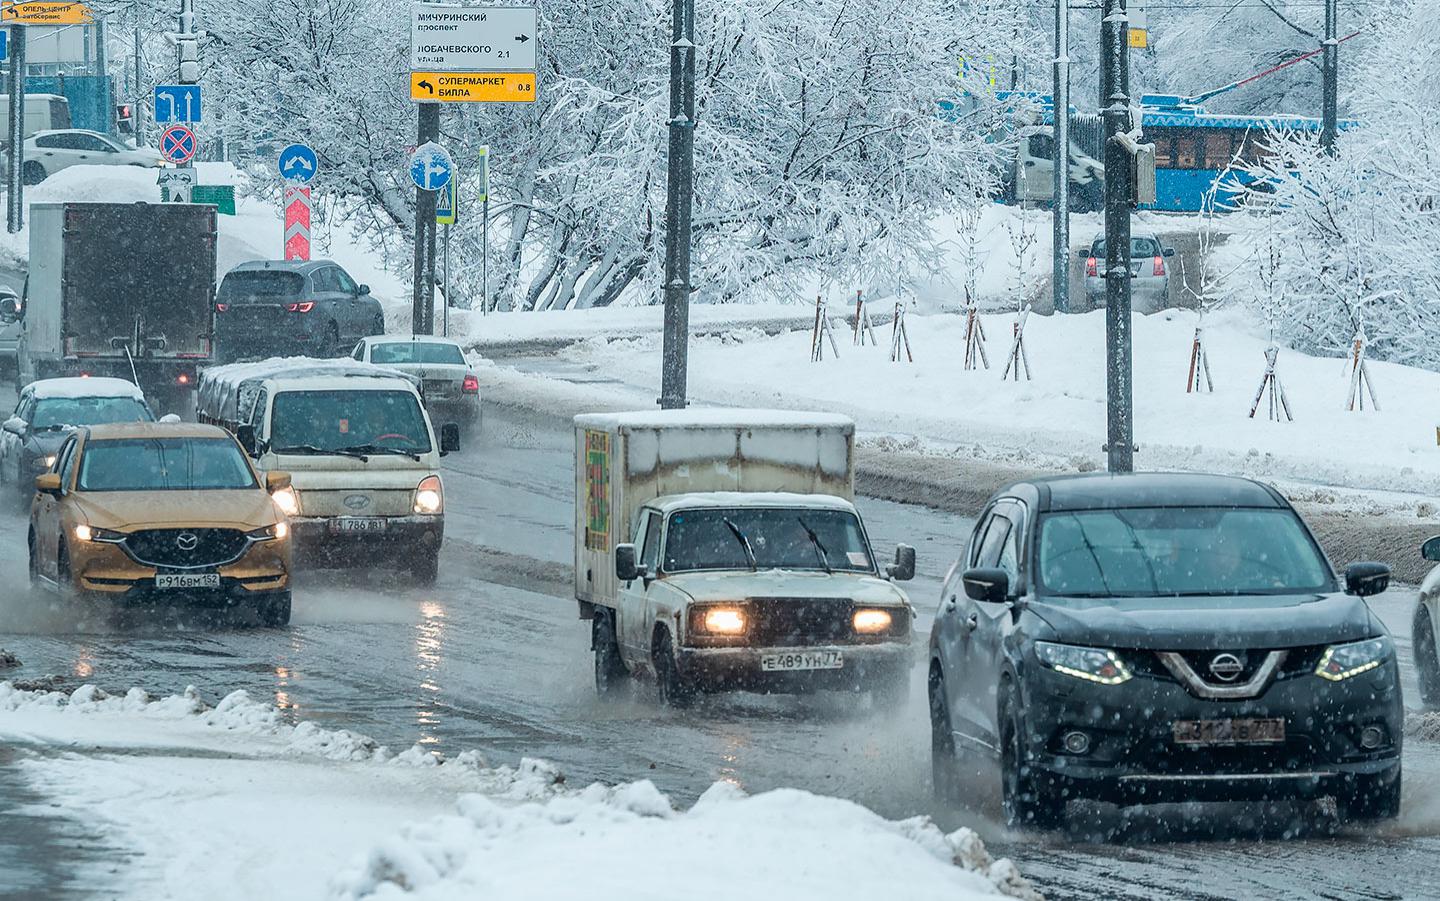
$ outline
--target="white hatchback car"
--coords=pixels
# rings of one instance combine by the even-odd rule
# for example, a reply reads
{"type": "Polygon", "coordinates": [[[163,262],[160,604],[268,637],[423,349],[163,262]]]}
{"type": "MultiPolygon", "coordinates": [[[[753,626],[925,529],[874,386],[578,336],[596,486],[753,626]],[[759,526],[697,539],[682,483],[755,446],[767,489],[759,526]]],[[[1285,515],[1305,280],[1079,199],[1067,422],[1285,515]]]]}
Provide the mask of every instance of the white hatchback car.
{"type": "Polygon", "coordinates": [[[428,409],[441,411],[443,415],[436,415],[437,420],[453,419],[469,429],[479,425],[481,414],[481,407],[478,377],[466,360],[463,350],[457,342],[445,337],[418,335],[377,335],[364,338],[355,347],[351,357],[357,360],[391,368],[422,379],[424,400],[428,409]]]}
{"type": "Polygon", "coordinates": [[[25,141],[22,177],[25,184],[36,184],[59,171],[74,165],[126,165],[154,168],[162,167],[165,163],[159,153],[153,149],[130,147],[98,132],[80,129],[38,131],[25,141]]]}

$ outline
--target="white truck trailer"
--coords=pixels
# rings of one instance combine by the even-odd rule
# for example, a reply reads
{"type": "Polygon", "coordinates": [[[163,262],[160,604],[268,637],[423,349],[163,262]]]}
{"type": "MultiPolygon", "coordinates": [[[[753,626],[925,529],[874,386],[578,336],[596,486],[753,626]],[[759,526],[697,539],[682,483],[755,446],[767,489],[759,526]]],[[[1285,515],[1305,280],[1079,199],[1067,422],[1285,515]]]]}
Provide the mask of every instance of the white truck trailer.
{"type": "Polygon", "coordinates": [[[843,416],[785,411],[697,410],[582,415],[575,418],[576,454],[575,590],[581,617],[591,620],[597,691],[608,694],[629,674],[653,675],[666,702],[684,706],[700,692],[736,689],[764,692],[800,692],[823,688],[874,692],[884,705],[902,703],[908,694],[914,612],[905,593],[894,583],[914,576],[914,549],[899,545],[893,564],[878,564],[853,502],[854,422],[843,416]]]}

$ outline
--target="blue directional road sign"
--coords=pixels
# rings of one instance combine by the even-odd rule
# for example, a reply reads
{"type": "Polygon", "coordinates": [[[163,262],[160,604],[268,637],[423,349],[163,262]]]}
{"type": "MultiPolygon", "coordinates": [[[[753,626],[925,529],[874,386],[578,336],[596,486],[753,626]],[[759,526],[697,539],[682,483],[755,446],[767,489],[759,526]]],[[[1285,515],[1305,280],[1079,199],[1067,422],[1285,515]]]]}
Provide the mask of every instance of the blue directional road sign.
{"type": "Polygon", "coordinates": [[[176,123],[196,123],[202,120],[201,97],[201,87],[195,84],[179,84],[175,85],[157,85],[154,90],[154,104],[155,116],[157,124],[176,123]]]}
{"type": "Polygon", "coordinates": [[[8,29],[0,29],[0,61],[8,60],[8,29]]]}
{"type": "Polygon", "coordinates": [[[291,144],[283,149],[278,158],[278,167],[281,177],[288,181],[294,181],[303,184],[309,183],[314,177],[318,169],[318,157],[313,148],[303,144],[291,144]]]}
{"type": "Polygon", "coordinates": [[[439,191],[445,188],[451,179],[454,167],[453,160],[444,148],[432,142],[427,142],[416,149],[410,159],[410,174],[417,187],[429,191],[439,191]]]}

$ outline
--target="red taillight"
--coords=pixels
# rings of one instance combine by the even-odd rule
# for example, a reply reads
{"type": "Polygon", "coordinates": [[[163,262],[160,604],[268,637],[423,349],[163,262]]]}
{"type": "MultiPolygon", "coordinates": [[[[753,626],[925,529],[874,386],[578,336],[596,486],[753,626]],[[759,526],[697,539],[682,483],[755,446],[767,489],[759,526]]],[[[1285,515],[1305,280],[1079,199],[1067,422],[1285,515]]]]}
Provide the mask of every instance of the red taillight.
{"type": "Polygon", "coordinates": [[[184,385],[189,384],[190,380],[190,377],[188,373],[181,373],[176,378],[177,384],[184,385]]]}
{"type": "Polygon", "coordinates": [[[1098,270],[1097,259],[1093,256],[1087,258],[1086,263],[1086,275],[1090,277],[1098,277],[1098,270]]]}
{"type": "Polygon", "coordinates": [[[292,303],[286,305],[287,312],[309,313],[314,307],[316,302],[310,301],[304,302],[292,303]]]}
{"type": "Polygon", "coordinates": [[[229,307],[229,303],[217,303],[215,306],[216,311],[222,313],[228,311],[229,307]]]}
{"type": "Polygon", "coordinates": [[[478,377],[472,374],[467,374],[464,378],[462,384],[462,393],[471,394],[478,394],[479,390],[478,377]]]}
{"type": "Polygon", "coordinates": [[[1160,254],[1153,257],[1152,275],[1157,276],[1164,276],[1166,272],[1163,258],[1160,254]]]}

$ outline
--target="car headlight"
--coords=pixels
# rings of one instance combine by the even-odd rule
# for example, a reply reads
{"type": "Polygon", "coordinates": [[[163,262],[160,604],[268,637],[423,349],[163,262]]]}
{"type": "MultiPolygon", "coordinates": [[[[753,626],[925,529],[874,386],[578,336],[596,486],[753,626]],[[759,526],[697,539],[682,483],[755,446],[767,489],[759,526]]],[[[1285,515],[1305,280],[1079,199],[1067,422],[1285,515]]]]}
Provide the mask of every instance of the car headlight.
{"type": "Polygon", "coordinates": [[[876,634],[885,632],[890,629],[893,619],[892,615],[889,611],[881,609],[861,609],[854,612],[852,619],[852,624],[855,632],[862,634],[876,634]]]}
{"type": "Polygon", "coordinates": [[[54,466],[56,459],[56,455],[53,454],[38,458],[34,461],[39,467],[43,467],[43,470],[47,471],[54,466]]]}
{"type": "Polygon", "coordinates": [[[443,505],[442,485],[438,476],[432,475],[422,480],[419,484],[415,492],[413,504],[413,511],[418,514],[437,514],[442,511],[443,505]]]}
{"type": "Polygon", "coordinates": [[[76,539],[83,542],[119,543],[124,541],[126,537],[124,533],[107,529],[92,527],[86,524],[77,524],[73,530],[76,539]]]}
{"type": "Polygon", "coordinates": [[[1338,682],[1377,668],[1390,658],[1394,650],[1388,638],[1380,637],[1367,640],[1328,647],[1316,666],[1315,674],[1330,681],[1338,682]]]}
{"type": "Polygon", "coordinates": [[[1133,676],[1121,659],[1111,650],[1044,642],[1037,642],[1035,648],[1037,656],[1044,665],[1058,672],[1088,681],[1108,685],[1117,685],[1129,680],[1133,676]]]}
{"type": "Polygon", "coordinates": [[[289,517],[299,514],[299,507],[298,496],[292,487],[285,487],[271,493],[271,497],[278,508],[289,517]]]}
{"type": "Polygon", "coordinates": [[[716,635],[739,635],[744,633],[747,627],[745,612],[741,608],[730,606],[708,606],[697,610],[691,621],[698,624],[699,630],[716,635]]]}
{"type": "Polygon", "coordinates": [[[251,531],[246,533],[249,538],[256,541],[283,540],[288,536],[289,528],[287,522],[282,521],[272,525],[251,531]]]}

